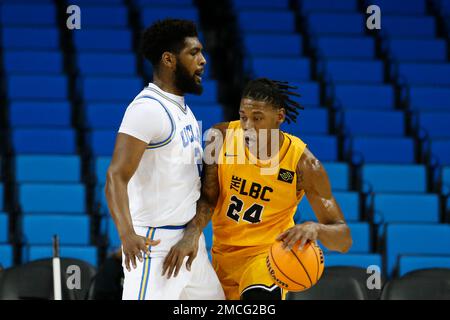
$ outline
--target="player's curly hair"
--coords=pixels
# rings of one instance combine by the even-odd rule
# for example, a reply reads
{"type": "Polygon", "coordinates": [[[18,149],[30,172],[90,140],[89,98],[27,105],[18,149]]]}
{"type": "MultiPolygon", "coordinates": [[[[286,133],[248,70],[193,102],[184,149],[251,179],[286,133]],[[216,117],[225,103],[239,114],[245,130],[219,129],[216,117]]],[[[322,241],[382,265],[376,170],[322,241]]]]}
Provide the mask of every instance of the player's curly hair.
{"type": "Polygon", "coordinates": [[[243,91],[242,98],[250,98],[255,100],[262,101],[272,104],[275,108],[284,108],[286,111],[286,119],[287,123],[296,122],[297,115],[299,114],[298,109],[305,109],[299,103],[289,98],[295,96],[300,97],[301,95],[291,91],[297,89],[297,87],[289,85],[289,83],[285,81],[279,81],[266,78],[258,78],[248,82],[243,91]]]}
{"type": "Polygon", "coordinates": [[[185,37],[197,37],[198,35],[195,23],[189,20],[175,19],[166,19],[164,20],[159,20],[143,31],[141,38],[140,50],[144,57],[152,63],[153,67],[157,68],[161,59],[162,54],[165,52],[170,52],[177,54],[182,50],[185,44],[185,37]]]}

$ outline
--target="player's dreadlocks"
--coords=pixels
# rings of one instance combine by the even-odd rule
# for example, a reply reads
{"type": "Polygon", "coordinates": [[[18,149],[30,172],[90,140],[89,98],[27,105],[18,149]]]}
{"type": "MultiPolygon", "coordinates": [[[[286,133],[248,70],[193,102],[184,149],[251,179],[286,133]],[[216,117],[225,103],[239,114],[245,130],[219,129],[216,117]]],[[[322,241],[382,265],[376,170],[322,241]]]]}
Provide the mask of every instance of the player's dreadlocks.
{"type": "Polygon", "coordinates": [[[290,99],[291,96],[295,96],[300,97],[300,95],[291,91],[297,89],[297,87],[289,85],[287,81],[278,81],[265,78],[258,78],[249,82],[244,89],[242,96],[242,98],[250,98],[255,100],[262,101],[272,104],[275,108],[284,108],[286,111],[286,120],[288,123],[295,122],[298,114],[299,114],[298,109],[305,109],[299,103],[290,99]]]}

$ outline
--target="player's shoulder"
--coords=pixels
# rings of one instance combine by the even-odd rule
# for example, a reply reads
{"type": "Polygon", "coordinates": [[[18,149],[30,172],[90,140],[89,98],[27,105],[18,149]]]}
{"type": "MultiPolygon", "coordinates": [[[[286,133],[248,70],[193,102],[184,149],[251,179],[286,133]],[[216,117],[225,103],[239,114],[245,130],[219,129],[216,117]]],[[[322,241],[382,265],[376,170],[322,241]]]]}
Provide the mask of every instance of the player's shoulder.
{"type": "Polygon", "coordinates": [[[152,107],[155,106],[163,106],[163,99],[159,96],[155,94],[151,91],[144,89],[134,98],[134,99],[130,104],[130,106],[134,106],[136,105],[152,107]]]}
{"type": "Polygon", "coordinates": [[[306,144],[302,139],[297,136],[293,135],[283,131],[284,134],[289,138],[291,142],[291,146],[298,149],[302,150],[306,149],[306,144]]]}
{"type": "Polygon", "coordinates": [[[225,135],[227,129],[229,128],[230,122],[219,122],[221,123],[217,123],[212,126],[211,129],[220,130],[220,132],[223,134],[221,135],[225,135]]]}

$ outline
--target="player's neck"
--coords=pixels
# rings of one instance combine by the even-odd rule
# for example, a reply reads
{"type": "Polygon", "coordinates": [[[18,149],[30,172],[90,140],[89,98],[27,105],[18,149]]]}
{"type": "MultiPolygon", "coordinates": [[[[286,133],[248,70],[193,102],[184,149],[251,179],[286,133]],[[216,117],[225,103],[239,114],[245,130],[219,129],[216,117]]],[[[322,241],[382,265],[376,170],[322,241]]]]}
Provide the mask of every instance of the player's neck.
{"type": "MultiPolygon", "coordinates": [[[[275,150],[272,150],[272,142],[270,138],[268,139],[268,143],[264,146],[257,145],[257,155],[252,155],[255,156],[258,160],[265,161],[269,160],[272,158],[278,155],[283,145],[285,139],[284,134],[283,134],[280,129],[279,133],[278,142],[278,146],[276,146],[275,150]]],[[[249,152],[251,152],[250,149],[249,152]]]]}
{"type": "Polygon", "coordinates": [[[166,77],[154,73],[153,76],[153,83],[157,86],[162,90],[168,93],[170,93],[179,96],[184,96],[184,93],[175,86],[174,83],[173,79],[167,79],[170,77],[166,76],[166,77]]]}

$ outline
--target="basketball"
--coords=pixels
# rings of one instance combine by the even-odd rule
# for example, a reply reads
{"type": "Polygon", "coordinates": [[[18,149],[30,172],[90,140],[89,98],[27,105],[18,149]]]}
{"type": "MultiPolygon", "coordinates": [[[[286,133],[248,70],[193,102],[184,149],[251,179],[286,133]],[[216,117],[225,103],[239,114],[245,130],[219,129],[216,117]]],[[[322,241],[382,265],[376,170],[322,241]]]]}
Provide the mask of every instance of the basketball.
{"type": "Polygon", "coordinates": [[[323,252],[317,244],[309,242],[305,244],[302,250],[298,250],[299,242],[296,243],[292,249],[288,251],[282,247],[282,241],[276,241],[270,248],[266,261],[267,268],[272,278],[278,286],[289,291],[303,291],[315,285],[322,275],[324,268],[324,257],[323,252]]]}

